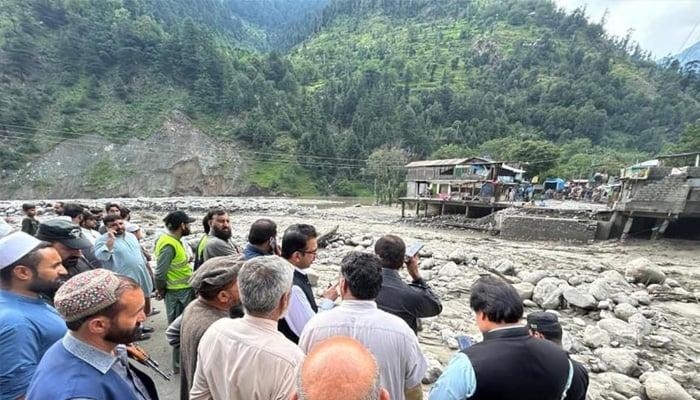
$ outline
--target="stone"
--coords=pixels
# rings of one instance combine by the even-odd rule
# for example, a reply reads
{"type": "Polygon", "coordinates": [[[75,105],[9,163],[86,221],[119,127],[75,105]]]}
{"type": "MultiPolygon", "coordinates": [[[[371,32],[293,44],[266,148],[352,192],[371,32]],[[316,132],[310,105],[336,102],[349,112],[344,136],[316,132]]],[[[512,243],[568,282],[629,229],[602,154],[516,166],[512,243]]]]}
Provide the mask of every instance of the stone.
{"type": "Polygon", "coordinates": [[[623,275],[617,271],[613,270],[609,270],[600,274],[599,278],[603,279],[610,283],[613,287],[621,289],[627,288],[631,287],[623,275]]]}
{"type": "Polygon", "coordinates": [[[422,379],[422,383],[426,385],[430,385],[436,382],[440,375],[442,374],[443,368],[439,361],[431,357],[427,358],[428,364],[428,368],[423,378],[422,379]]]}
{"type": "Polygon", "coordinates": [[[677,382],[666,373],[662,371],[658,371],[654,372],[647,372],[640,377],[646,397],[650,400],[693,400],[692,396],[677,382]]]}
{"type": "Polygon", "coordinates": [[[647,286],[651,284],[662,284],[666,280],[666,276],[658,266],[646,258],[638,258],[628,263],[624,274],[633,281],[637,283],[642,283],[647,286]]]}
{"type": "Polygon", "coordinates": [[[516,275],[524,282],[528,282],[535,285],[540,281],[548,276],[547,272],[543,271],[535,271],[529,272],[525,271],[516,275]]]}
{"type": "Polygon", "coordinates": [[[520,282],[522,283],[513,284],[514,289],[515,288],[519,295],[522,300],[527,300],[532,298],[533,293],[535,286],[532,284],[528,282],[520,282]]]}
{"type": "Polygon", "coordinates": [[[309,270],[307,270],[307,276],[312,287],[314,287],[318,285],[318,283],[319,277],[317,272],[309,270]]]}
{"type": "Polygon", "coordinates": [[[569,285],[574,286],[578,286],[586,282],[586,278],[582,276],[578,275],[571,276],[568,280],[569,285]]]}
{"type": "Polygon", "coordinates": [[[536,303],[533,301],[528,299],[523,301],[523,305],[526,307],[534,308],[538,307],[537,303],[536,303]]]}
{"type": "Polygon", "coordinates": [[[640,304],[643,305],[647,305],[651,304],[651,298],[648,292],[644,290],[639,290],[641,291],[636,291],[632,293],[631,293],[630,297],[635,300],[640,304]]]}
{"type": "Polygon", "coordinates": [[[628,318],[628,322],[633,328],[637,334],[637,340],[639,341],[639,336],[644,336],[650,334],[652,330],[652,326],[649,320],[640,313],[636,313],[628,318]]]}
{"type": "Polygon", "coordinates": [[[630,376],[638,376],[641,372],[638,364],[639,360],[637,353],[629,349],[619,348],[602,348],[595,350],[594,354],[604,362],[607,366],[609,371],[616,372],[630,376]]]}
{"type": "Polygon", "coordinates": [[[492,263],[491,267],[500,273],[504,275],[515,275],[515,264],[511,261],[507,259],[502,259],[492,263]]]}
{"type": "Polygon", "coordinates": [[[627,303],[635,307],[639,306],[639,302],[635,299],[628,295],[624,293],[620,292],[613,295],[611,298],[615,304],[627,303]]]}
{"type": "Polygon", "coordinates": [[[454,277],[461,276],[465,273],[456,263],[452,262],[448,262],[439,269],[438,276],[454,277]]]}
{"type": "Polygon", "coordinates": [[[663,282],[672,288],[681,287],[680,283],[677,280],[673,279],[667,279],[665,280],[667,281],[663,282]]]}
{"type": "Polygon", "coordinates": [[[628,344],[636,343],[637,339],[637,335],[633,327],[626,322],[616,318],[606,318],[599,321],[598,320],[597,327],[608,332],[612,341],[616,341],[622,343],[630,343],[628,344]]]}
{"type": "Polygon", "coordinates": [[[610,309],[612,305],[610,300],[603,300],[598,302],[597,307],[598,310],[606,310],[610,309]]]}
{"type": "Polygon", "coordinates": [[[666,348],[672,341],[673,340],[665,336],[653,335],[648,335],[650,336],[646,337],[646,341],[649,346],[653,348],[666,348]]]}
{"type": "Polygon", "coordinates": [[[642,384],[637,379],[615,372],[606,372],[598,375],[597,377],[607,388],[616,392],[628,398],[635,396],[640,396],[642,393],[642,384]]]}
{"type": "Polygon", "coordinates": [[[592,295],[585,292],[576,288],[571,288],[564,291],[563,294],[564,299],[572,306],[582,309],[587,310],[591,310],[595,309],[598,304],[596,300],[592,295]]]}
{"type": "Polygon", "coordinates": [[[433,269],[436,265],[436,260],[433,258],[429,258],[421,260],[420,265],[420,269],[425,270],[429,270],[433,269]]]}
{"type": "Polygon", "coordinates": [[[545,309],[557,309],[561,307],[563,293],[569,285],[564,281],[558,278],[548,277],[550,278],[545,278],[538,282],[533,292],[533,300],[541,307],[545,309]]]}
{"type": "Polygon", "coordinates": [[[463,249],[457,249],[455,250],[449,254],[448,259],[453,262],[457,264],[465,264],[471,261],[471,254],[467,251],[463,249]]]}
{"type": "Polygon", "coordinates": [[[602,278],[598,278],[592,282],[589,286],[588,291],[595,299],[600,301],[608,299],[613,295],[613,289],[609,282],[602,278]]]}
{"type": "Polygon", "coordinates": [[[582,340],[585,345],[592,349],[600,348],[609,346],[611,341],[610,336],[608,332],[602,329],[595,326],[587,326],[584,331],[583,338],[582,340]]]}
{"type": "Polygon", "coordinates": [[[627,322],[630,317],[638,312],[637,308],[627,303],[622,303],[616,305],[614,309],[614,313],[616,317],[621,319],[627,322]]]}
{"type": "Polygon", "coordinates": [[[352,238],[345,240],[345,244],[348,245],[353,246],[357,246],[361,244],[363,240],[363,238],[361,237],[352,237],[352,238]]]}

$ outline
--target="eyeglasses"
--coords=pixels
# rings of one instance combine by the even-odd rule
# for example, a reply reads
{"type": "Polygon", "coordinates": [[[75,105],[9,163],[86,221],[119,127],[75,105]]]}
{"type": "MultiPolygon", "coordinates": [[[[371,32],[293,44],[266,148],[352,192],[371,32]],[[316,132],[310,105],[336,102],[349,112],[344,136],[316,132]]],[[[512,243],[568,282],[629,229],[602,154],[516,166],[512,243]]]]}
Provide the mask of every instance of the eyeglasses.
{"type": "Polygon", "coordinates": [[[304,254],[310,254],[317,255],[318,249],[319,248],[317,248],[312,251],[299,250],[299,252],[303,253],[304,254]]]}

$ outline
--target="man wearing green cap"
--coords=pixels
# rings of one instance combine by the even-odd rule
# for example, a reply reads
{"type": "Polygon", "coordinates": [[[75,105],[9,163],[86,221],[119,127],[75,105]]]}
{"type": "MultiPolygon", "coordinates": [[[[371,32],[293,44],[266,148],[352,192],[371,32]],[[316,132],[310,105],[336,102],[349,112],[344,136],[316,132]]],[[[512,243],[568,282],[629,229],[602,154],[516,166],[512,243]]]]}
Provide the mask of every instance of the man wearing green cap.
{"type": "MultiPolygon", "coordinates": [[[[190,224],[196,220],[190,217],[183,211],[170,212],[163,220],[168,231],[157,239],[155,246],[154,253],[157,260],[155,275],[155,282],[158,298],[164,299],[165,303],[167,319],[169,324],[182,314],[185,308],[195,297],[194,291],[189,283],[193,269],[186,251],[181,241],[182,237],[190,234],[190,224]]],[[[173,352],[173,369],[175,373],[179,373],[179,347],[174,347],[173,352]]]]}

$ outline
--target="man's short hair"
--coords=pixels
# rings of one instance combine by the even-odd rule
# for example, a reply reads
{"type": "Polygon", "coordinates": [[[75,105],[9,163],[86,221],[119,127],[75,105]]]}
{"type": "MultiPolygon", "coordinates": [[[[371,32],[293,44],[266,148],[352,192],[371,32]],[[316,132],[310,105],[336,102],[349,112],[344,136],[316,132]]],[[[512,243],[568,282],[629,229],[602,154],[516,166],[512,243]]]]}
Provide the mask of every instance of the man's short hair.
{"type": "Polygon", "coordinates": [[[35,204],[29,203],[24,203],[22,206],[23,211],[28,211],[32,209],[36,209],[36,208],[35,204]]]}
{"type": "Polygon", "coordinates": [[[251,225],[248,237],[248,242],[254,245],[260,245],[266,243],[271,237],[276,237],[277,233],[277,228],[276,224],[272,220],[263,218],[256,221],[251,225]]]}
{"type": "Polygon", "coordinates": [[[406,249],[404,241],[399,237],[395,235],[387,235],[380,238],[375,244],[375,254],[381,259],[382,267],[393,269],[400,269],[405,260],[405,255],[406,249]]]}
{"type": "Polygon", "coordinates": [[[341,274],[348,284],[349,290],[354,297],[360,300],[372,300],[376,298],[380,290],[383,281],[381,267],[381,261],[376,255],[362,252],[353,251],[347,254],[341,261],[341,274]]]}
{"type": "Polygon", "coordinates": [[[535,312],[528,314],[526,319],[527,323],[526,325],[528,329],[541,334],[546,339],[561,345],[563,335],[563,331],[557,315],[553,313],[544,311],[546,312],[535,312]]]}
{"type": "Polygon", "coordinates": [[[125,219],[120,215],[122,214],[113,214],[112,213],[105,215],[103,218],[103,224],[106,226],[115,221],[125,219]]]}
{"type": "Polygon", "coordinates": [[[471,288],[470,305],[473,311],[477,312],[481,311],[486,315],[489,321],[496,323],[517,323],[522,317],[524,311],[522,301],[514,287],[499,278],[490,276],[486,276],[478,279],[471,288]]]}
{"type": "Polygon", "coordinates": [[[64,205],[64,211],[63,215],[68,216],[71,218],[75,218],[83,214],[84,210],[84,209],[81,205],[74,203],[69,203],[64,205]]]}
{"type": "Polygon", "coordinates": [[[128,220],[131,212],[129,208],[125,207],[120,207],[120,211],[119,215],[123,218],[122,219],[128,220]]]}
{"type": "Polygon", "coordinates": [[[15,268],[20,265],[29,268],[32,272],[36,274],[38,266],[42,259],[41,255],[39,254],[40,250],[51,247],[51,243],[42,241],[35,248],[15,262],[4,268],[0,269],[0,281],[7,284],[11,283],[12,277],[12,273],[15,268]]]}
{"type": "Polygon", "coordinates": [[[282,296],[289,292],[292,286],[293,268],[287,261],[277,256],[263,256],[251,259],[244,264],[238,275],[238,285],[242,305],[248,314],[262,316],[270,314],[277,307],[282,296]]]}
{"type": "Polygon", "coordinates": [[[93,213],[86,209],[83,213],[83,219],[84,221],[89,220],[95,220],[98,218],[93,213]]]}
{"type": "Polygon", "coordinates": [[[307,241],[318,236],[318,235],[315,229],[312,225],[304,224],[294,224],[287,228],[284,234],[282,242],[282,257],[289,260],[295,251],[303,251],[306,247],[307,241]]]}
{"type": "Polygon", "coordinates": [[[108,213],[111,208],[115,207],[120,210],[121,210],[121,208],[118,203],[109,202],[111,203],[106,203],[105,207],[105,211],[108,213]]]}

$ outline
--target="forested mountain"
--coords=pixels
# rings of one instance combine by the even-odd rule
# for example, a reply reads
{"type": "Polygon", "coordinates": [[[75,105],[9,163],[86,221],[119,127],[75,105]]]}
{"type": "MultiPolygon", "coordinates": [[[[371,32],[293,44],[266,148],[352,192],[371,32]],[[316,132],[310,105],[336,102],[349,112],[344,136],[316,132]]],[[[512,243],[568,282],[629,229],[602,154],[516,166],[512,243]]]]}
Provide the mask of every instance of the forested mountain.
{"type": "Polygon", "coordinates": [[[480,154],[507,161],[532,161],[527,168],[534,173],[585,176],[594,170],[615,169],[625,164],[696,142],[700,112],[700,80],[697,75],[654,63],[647,54],[626,38],[609,38],[599,24],[588,22],[582,9],[568,15],[548,0],[508,1],[468,0],[194,0],[4,0],[0,12],[0,133],[0,160],[3,169],[14,170],[64,137],[94,132],[118,140],[151,134],[173,108],[186,112],[204,132],[252,149],[266,148],[266,165],[251,155],[249,176],[255,184],[289,193],[355,193],[370,181],[371,171],[394,168],[404,159],[480,154]],[[289,175],[308,177],[313,187],[302,192],[284,184],[289,175]],[[371,156],[377,149],[400,148],[404,155],[390,162],[371,156]],[[287,163],[276,165],[268,162],[279,158],[287,163]],[[368,168],[365,158],[376,163],[368,168]]]}

